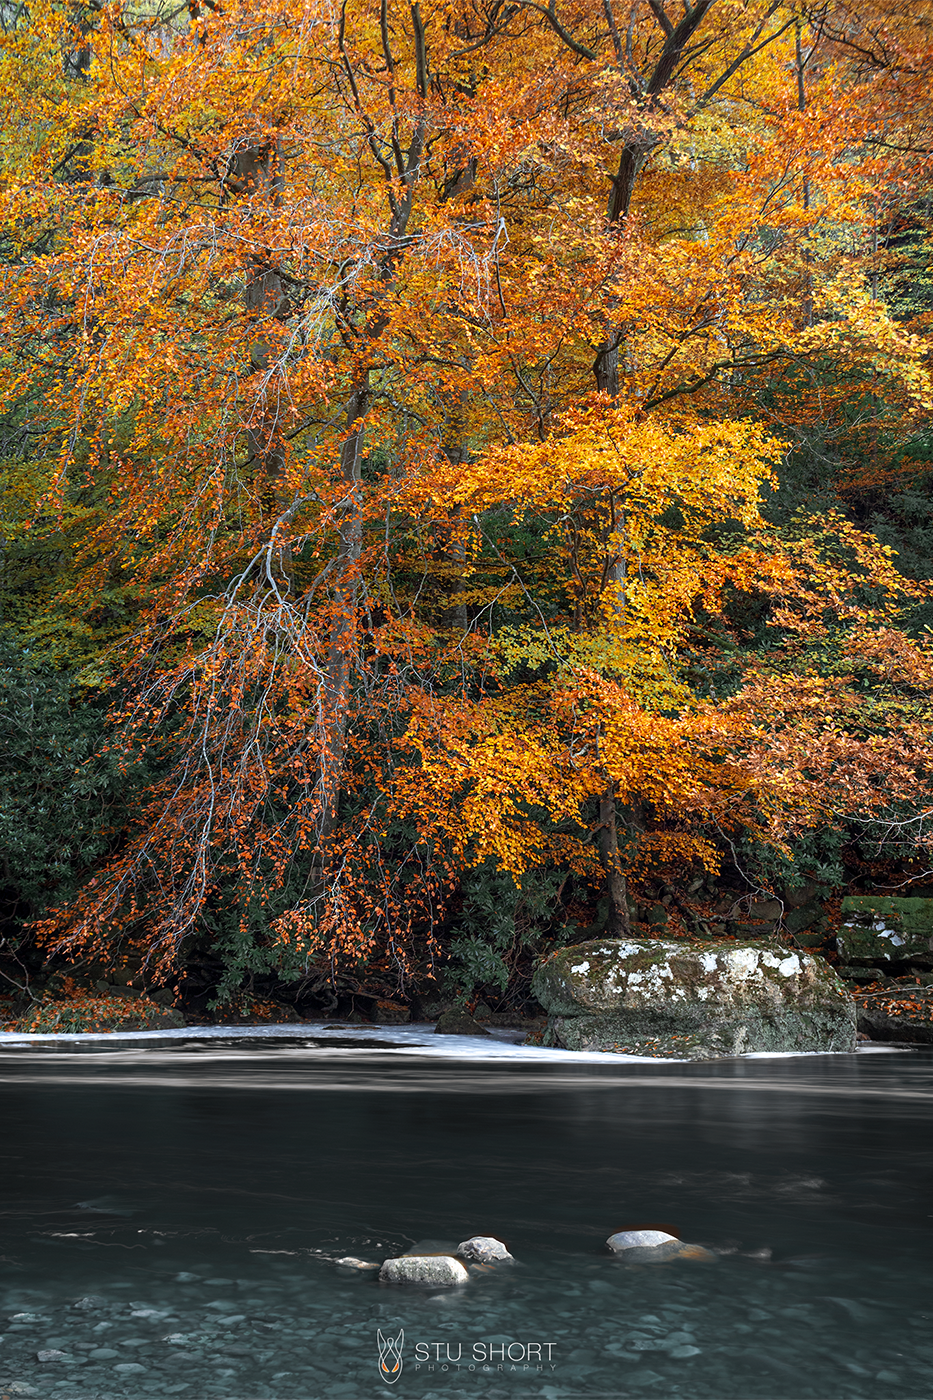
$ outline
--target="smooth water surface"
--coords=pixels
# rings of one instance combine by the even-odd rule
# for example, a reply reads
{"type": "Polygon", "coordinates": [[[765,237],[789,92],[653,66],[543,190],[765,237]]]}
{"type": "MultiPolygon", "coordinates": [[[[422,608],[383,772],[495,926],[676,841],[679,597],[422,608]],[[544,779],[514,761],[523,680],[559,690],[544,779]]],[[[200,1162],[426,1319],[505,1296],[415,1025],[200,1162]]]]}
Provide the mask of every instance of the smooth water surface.
{"type": "Polygon", "coordinates": [[[510,1398],[672,1396],[740,1400],[896,1400],[933,1395],[933,1304],[931,1281],[933,1055],[923,1052],[724,1062],[708,1065],[431,1059],[358,1043],[351,1028],[293,1040],[133,1042],[0,1047],[2,1194],[0,1396],[222,1398],[237,1400],[376,1396],[510,1398]],[[450,1291],[404,1290],[337,1268],[342,1255],[379,1261],[427,1238],[455,1243],[477,1232],[502,1237],[519,1262],[450,1291]],[[603,1244],[610,1232],[642,1226],[662,1228],[719,1253],[718,1262],[631,1266],[610,1257],[603,1244]],[[377,1371],[379,1334],[402,1340],[403,1373],[390,1389],[377,1371]]]}

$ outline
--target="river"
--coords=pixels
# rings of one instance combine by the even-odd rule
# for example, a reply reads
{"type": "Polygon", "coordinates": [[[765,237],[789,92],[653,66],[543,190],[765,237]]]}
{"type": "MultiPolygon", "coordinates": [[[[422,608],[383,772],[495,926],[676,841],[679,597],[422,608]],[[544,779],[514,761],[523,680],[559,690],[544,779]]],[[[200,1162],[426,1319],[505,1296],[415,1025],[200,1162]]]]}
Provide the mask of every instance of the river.
{"type": "Polygon", "coordinates": [[[424,1400],[665,1396],[719,1400],[901,1400],[933,1394],[933,1302],[931,1284],[933,1054],[925,1050],[679,1064],[542,1054],[503,1046],[500,1054],[452,1041],[433,1052],[423,1033],[330,1026],[259,1035],[0,1042],[3,1138],[0,1395],[103,1399],[157,1395],[234,1400],[354,1400],[392,1393],[424,1400]],[[425,1240],[452,1246],[478,1232],[503,1239],[517,1260],[452,1290],[405,1290],[335,1264],[346,1255],[377,1263],[425,1240]],[[708,1248],[716,1259],[629,1266],[604,1248],[611,1232],[656,1227],[708,1248]],[[398,1346],[402,1373],[390,1389],[378,1376],[380,1338],[398,1346]]]}

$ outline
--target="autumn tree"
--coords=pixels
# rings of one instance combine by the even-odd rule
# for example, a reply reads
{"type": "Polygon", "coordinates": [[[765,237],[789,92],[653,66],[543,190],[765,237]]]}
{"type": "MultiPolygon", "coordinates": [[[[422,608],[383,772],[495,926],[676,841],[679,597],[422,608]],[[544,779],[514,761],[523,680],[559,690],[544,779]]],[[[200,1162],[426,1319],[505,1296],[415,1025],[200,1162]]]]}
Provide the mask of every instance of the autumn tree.
{"type": "Polygon", "coordinates": [[[891,313],[881,293],[877,229],[928,181],[929,109],[919,78],[927,43],[923,15],[855,14],[842,5],[812,15],[773,4],[552,4],[295,6],[283,0],[255,5],[29,7],[3,37],[4,390],[10,403],[28,403],[41,469],[34,520],[55,521],[84,506],[70,605],[85,616],[105,588],[132,587],[134,619],[110,650],[113,744],[128,764],[142,754],[157,776],[119,853],[44,930],[63,949],[128,930],[165,966],[207,928],[236,974],[287,957],[324,968],[364,955],[396,983],[435,957],[445,898],[463,868],[488,859],[516,877],[551,861],[606,880],[612,930],[627,928],[626,872],[649,860],[717,860],[717,839],[743,829],[775,842],[829,810],[874,811],[928,762],[922,726],[889,706],[882,737],[852,720],[855,691],[811,670],[827,629],[850,639],[870,671],[895,656],[925,696],[926,653],[897,629],[903,586],[885,553],[846,536],[836,559],[823,526],[802,522],[782,538],[760,511],[790,434],[864,394],[902,425],[924,422],[930,399],[924,328],[891,313]],[[720,648],[736,635],[731,601],[764,596],[780,636],[719,694],[691,678],[704,629],[720,648]],[[496,523],[534,529],[536,557],[517,558],[496,523]]]}

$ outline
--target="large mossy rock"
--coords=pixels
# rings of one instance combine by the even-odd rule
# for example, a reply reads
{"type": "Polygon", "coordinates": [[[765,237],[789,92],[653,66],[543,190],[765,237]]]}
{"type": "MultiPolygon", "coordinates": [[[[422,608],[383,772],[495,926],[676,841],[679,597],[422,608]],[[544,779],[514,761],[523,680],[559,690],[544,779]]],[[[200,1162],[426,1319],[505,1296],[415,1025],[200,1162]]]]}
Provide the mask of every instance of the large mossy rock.
{"type": "Polygon", "coordinates": [[[841,906],[842,923],[837,935],[837,945],[841,961],[846,964],[877,964],[910,962],[933,967],[933,899],[913,897],[899,897],[867,896],[849,896],[843,899],[841,906]]]}
{"type": "Polygon", "coordinates": [[[856,1046],[856,1010],[850,994],[829,966],[820,959],[771,941],[745,945],[725,941],[694,943],[645,939],[599,939],[556,951],[536,969],[532,991],[549,1014],[544,1043],[573,1050],[607,1050],[700,1060],[754,1051],[849,1051],[856,1046]]]}

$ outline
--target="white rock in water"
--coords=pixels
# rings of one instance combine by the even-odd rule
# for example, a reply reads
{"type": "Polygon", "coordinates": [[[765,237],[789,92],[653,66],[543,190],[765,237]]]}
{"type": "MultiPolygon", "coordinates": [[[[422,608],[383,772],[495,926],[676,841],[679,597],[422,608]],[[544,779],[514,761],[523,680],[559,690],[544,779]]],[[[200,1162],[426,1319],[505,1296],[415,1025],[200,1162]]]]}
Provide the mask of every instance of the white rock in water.
{"type": "Polygon", "coordinates": [[[463,1284],[468,1281],[468,1272],[459,1261],[448,1255],[430,1256],[406,1256],[385,1260],[378,1275],[382,1282],[428,1286],[450,1286],[463,1284]]]}
{"type": "Polygon", "coordinates": [[[638,1248],[653,1247],[672,1243],[680,1245],[680,1241],[675,1237],[664,1232],[653,1230],[624,1231],[611,1235],[606,1242],[610,1249],[617,1252],[630,1248],[638,1248]]]}
{"type": "Polygon", "coordinates": [[[606,1242],[609,1249],[623,1257],[627,1262],[640,1263],[662,1263],[674,1258],[717,1262],[717,1256],[701,1246],[688,1244],[662,1231],[644,1230],[619,1232],[609,1237],[606,1242]]]}
{"type": "Polygon", "coordinates": [[[44,1363],[71,1360],[70,1354],[64,1352],[56,1349],[48,1349],[39,1351],[36,1355],[39,1361],[44,1363]]]}
{"type": "Polygon", "coordinates": [[[457,1245],[457,1252],[458,1256],[480,1263],[513,1262],[513,1257],[502,1242],[493,1237],[475,1236],[457,1245]]]}
{"type": "Polygon", "coordinates": [[[349,1270],[360,1271],[379,1270],[379,1264],[363,1260],[353,1256],[347,1256],[336,1259],[334,1262],[337,1266],[349,1270]]]}

